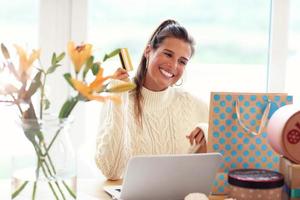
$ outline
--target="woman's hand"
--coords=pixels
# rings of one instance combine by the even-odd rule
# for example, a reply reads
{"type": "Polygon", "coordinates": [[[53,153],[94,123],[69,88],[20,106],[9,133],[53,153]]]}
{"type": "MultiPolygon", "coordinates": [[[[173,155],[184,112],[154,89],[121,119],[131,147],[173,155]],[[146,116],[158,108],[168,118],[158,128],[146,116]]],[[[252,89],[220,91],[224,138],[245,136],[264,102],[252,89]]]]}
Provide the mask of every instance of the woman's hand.
{"type": "Polygon", "coordinates": [[[204,133],[202,129],[198,127],[196,127],[190,134],[186,136],[187,140],[188,138],[190,143],[193,147],[194,144],[199,146],[199,148],[195,151],[198,153],[205,153],[207,152],[206,141],[204,133]]]}
{"type": "Polygon", "coordinates": [[[118,68],[115,72],[113,76],[114,76],[115,79],[126,81],[130,79],[127,78],[129,78],[129,74],[128,73],[125,69],[121,68],[118,68]]]}

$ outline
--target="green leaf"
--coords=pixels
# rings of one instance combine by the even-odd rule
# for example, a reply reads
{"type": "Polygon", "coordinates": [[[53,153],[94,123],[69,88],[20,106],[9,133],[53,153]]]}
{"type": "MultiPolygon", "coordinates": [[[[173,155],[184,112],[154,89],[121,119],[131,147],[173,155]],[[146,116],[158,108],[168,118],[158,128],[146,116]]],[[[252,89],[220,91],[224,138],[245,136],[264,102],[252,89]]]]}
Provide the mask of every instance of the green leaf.
{"type": "Polygon", "coordinates": [[[85,80],[86,75],[91,67],[92,67],[94,59],[94,56],[90,56],[86,63],[83,73],[83,80],[85,80]]]}
{"type": "MultiPolygon", "coordinates": [[[[28,140],[29,140],[35,145],[37,144],[35,140],[35,137],[36,135],[39,136],[39,134],[37,134],[37,129],[39,128],[33,127],[30,131],[30,128],[28,127],[28,129],[27,127],[25,131],[24,129],[24,133],[28,140]]],[[[27,126],[35,126],[30,124],[27,126]]]]}
{"type": "Polygon", "coordinates": [[[63,105],[59,113],[59,118],[64,118],[68,117],[73,109],[77,103],[78,102],[78,98],[77,97],[73,97],[69,99],[63,104],[63,105]]]}
{"type": "Polygon", "coordinates": [[[45,73],[48,74],[53,73],[56,69],[57,67],[62,66],[60,64],[56,64],[48,68],[47,72],[45,73]]]}
{"type": "Polygon", "coordinates": [[[103,57],[103,62],[110,58],[115,56],[119,54],[121,50],[119,47],[118,49],[116,49],[110,53],[109,54],[105,54],[104,59],[103,57]]]}
{"type": "Polygon", "coordinates": [[[90,101],[90,100],[80,94],[78,94],[78,97],[77,97],[79,101],[90,101]]]}
{"type": "Polygon", "coordinates": [[[1,49],[2,53],[5,58],[5,59],[9,59],[10,57],[10,55],[6,47],[2,42],[1,44],[1,49]]]}
{"type": "Polygon", "coordinates": [[[71,81],[71,74],[70,73],[66,73],[63,75],[65,79],[73,89],[75,89],[71,81]]]}
{"type": "Polygon", "coordinates": [[[90,56],[88,60],[86,62],[86,66],[89,68],[91,68],[93,64],[94,58],[94,56],[90,56]]]}
{"type": "Polygon", "coordinates": [[[56,53],[54,53],[52,55],[51,64],[53,67],[56,63],[56,53]]]}
{"type": "Polygon", "coordinates": [[[42,72],[40,70],[35,76],[28,90],[25,95],[25,99],[29,99],[37,90],[42,84],[41,81],[41,76],[42,72]]]}
{"type": "Polygon", "coordinates": [[[62,52],[56,59],[56,63],[60,62],[65,56],[65,52],[62,52]]]}
{"type": "Polygon", "coordinates": [[[50,103],[49,99],[44,99],[43,102],[44,108],[42,109],[46,110],[49,109],[50,105],[50,103]]]}
{"type": "Polygon", "coordinates": [[[94,63],[92,67],[92,71],[93,75],[96,75],[98,73],[99,69],[99,67],[100,67],[98,63],[94,63]]]}

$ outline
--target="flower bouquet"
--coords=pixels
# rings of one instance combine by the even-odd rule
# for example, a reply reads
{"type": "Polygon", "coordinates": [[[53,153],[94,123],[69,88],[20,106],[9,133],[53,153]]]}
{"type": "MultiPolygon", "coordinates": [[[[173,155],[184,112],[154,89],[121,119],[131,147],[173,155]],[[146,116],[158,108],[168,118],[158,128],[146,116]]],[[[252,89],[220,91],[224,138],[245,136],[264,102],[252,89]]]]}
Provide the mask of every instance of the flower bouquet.
{"type": "MultiPolygon", "coordinates": [[[[51,105],[46,93],[46,86],[48,76],[56,72],[65,56],[64,52],[59,54],[53,53],[50,66],[48,68],[44,68],[39,58],[42,50],[33,50],[29,56],[22,47],[15,45],[19,60],[19,67],[17,68],[12,61],[9,51],[4,44],[1,44],[1,50],[4,58],[0,69],[0,76],[5,77],[6,82],[0,78],[0,102],[3,103],[16,106],[19,113],[20,126],[28,144],[30,144],[31,149],[34,154],[34,167],[23,169],[23,173],[13,172],[14,177],[12,199],[19,198],[24,191],[28,191],[31,199],[76,199],[76,184],[71,185],[70,178],[74,178],[75,164],[74,154],[71,147],[70,143],[67,139],[67,128],[70,123],[70,115],[78,103],[94,100],[102,102],[107,100],[111,100],[120,105],[121,99],[117,96],[111,94],[114,93],[127,91],[135,88],[134,83],[127,81],[118,81],[118,84],[109,84],[112,79],[118,79],[118,71],[112,75],[104,76],[103,71],[102,63],[116,55],[120,55],[122,66],[127,60],[126,65],[131,65],[130,59],[128,53],[124,55],[124,49],[117,49],[106,55],[101,61],[97,61],[92,54],[92,44],[84,44],[76,46],[74,42],[68,42],[68,53],[74,67],[74,71],[63,75],[67,83],[74,89],[70,96],[63,104],[57,116],[50,116],[47,111],[51,105]],[[47,185],[41,189],[41,184],[47,185]],[[93,78],[90,82],[88,77],[93,78]],[[38,66],[34,65],[39,62],[38,66]]],[[[20,166],[28,161],[28,159],[20,161],[20,166]]]]}

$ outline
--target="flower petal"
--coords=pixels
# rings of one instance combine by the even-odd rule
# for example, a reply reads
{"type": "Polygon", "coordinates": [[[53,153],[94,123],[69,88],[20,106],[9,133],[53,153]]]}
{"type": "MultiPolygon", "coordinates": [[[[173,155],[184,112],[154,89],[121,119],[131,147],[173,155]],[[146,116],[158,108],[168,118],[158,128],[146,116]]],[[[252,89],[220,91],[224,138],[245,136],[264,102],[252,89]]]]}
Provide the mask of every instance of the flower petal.
{"type": "Polygon", "coordinates": [[[29,58],[28,57],[26,52],[21,46],[14,44],[16,45],[14,45],[17,51],[17,53],[19,56],[19,75],[18,73],[19,78],[22,82],[26,81],[30,76],[29,77],[28,72],[30,68],[31,67],[33,62],[38,58],[39,58],[40,54],[40,50],[33,50],[33,51],[29,58]]]}
{"type": "Polygon", "coordinates": [[[77,47],[76,49],[78,56],[77,66],[78,70],[79,71],[86,62],[91,55],[92,53],[92,45],[90,44],[84,44],[82,45],[77,47]]]}
{"type": "Polygon", "coordinates": [[[28,67],[29,69],[28,63],[27,54],[25,50],[20,46],[15,44],[16,45],[14,45],[17,51],[17,53],[19,56],[19,74],[21,74],[27,71],[28,67]]]}
{"type": "Polygon", "coordinates": [[[91,94],[92,90],[86,85],[82,82],[75,79],[71,78],[71,82],[75,89],[82,95],[87,98],[89,98],[87,97],[91,94]]]}
{"type": "Polygon", "coordinates": [[[68,52],[68,53],[73,64],[75,68],[76,73],[78,73],[76,64],[78,61],[77,62],[78,57],[77,59],[75,48],[76,50],[75,43],[73,41],[69,41],[67,46],[68,52]]]}
{"type": "Polygon", "coordinates": [[[5,91],[7,94],[18,93],[19,91],[14,85],[10,84],[9,84],[5,87],[5,91]]]}
{"type": "Polygon", "coordinates": [[[113,78],[113,76],[109,76],[103,77],[103,71],[104,71],[102,67],[100,67],[95,79],[89,86],[92,90],[96,92],[100,92],[102,88],[104,82],[109,79],[112,78],[113,78]]]}
{"type": "Polygon", "coordinates": [[[29,65],[31,66],[34,61],[40,57],[41,49],[37,49],[39,50],[33,50],[33,51],[30,56],[28,62],[29,65]]]}
{"type": "Polygon", "coordinates": [[[92,53],[92,45],[90,44],[85,44],[77,46],[75,46],[75,43],[71,41],[68,44],[68,53],[74,65],[76,73],[79,73],[83,65],[91,55],[92,53]]]}

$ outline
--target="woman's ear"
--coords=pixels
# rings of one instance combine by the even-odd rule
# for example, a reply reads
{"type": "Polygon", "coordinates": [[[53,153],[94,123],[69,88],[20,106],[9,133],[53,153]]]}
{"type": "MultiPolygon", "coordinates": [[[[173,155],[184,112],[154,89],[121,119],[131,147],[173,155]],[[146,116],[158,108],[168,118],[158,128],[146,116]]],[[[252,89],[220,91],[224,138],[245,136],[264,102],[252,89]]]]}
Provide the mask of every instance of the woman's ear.
{"type": "Polygon", "coordinates": [[[144,55],[147,59],[148,58],[152,49],[150,45],[147,45],[144,51],[144,55]]]}

